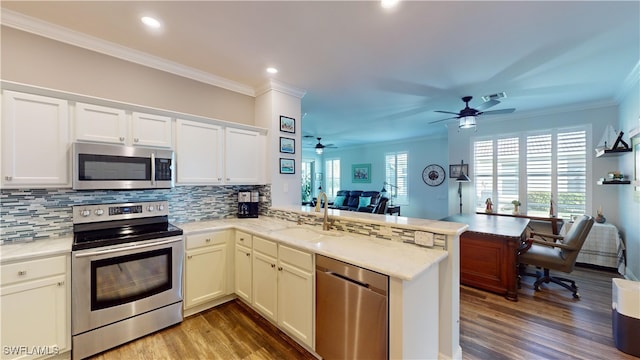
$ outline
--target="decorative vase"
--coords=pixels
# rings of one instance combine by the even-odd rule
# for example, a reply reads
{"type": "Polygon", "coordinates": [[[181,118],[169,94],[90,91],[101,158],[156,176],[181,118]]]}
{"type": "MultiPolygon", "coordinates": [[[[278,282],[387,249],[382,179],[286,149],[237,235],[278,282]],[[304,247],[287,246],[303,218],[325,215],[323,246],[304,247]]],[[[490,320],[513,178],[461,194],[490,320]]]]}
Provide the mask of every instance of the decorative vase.
{"type": "Polygon", "coordinates": [[[598,214],[596,218],[595,219],[596,222],[599,223],[604,223],[606,222],[606,218],[601,214],[598,214]]]}
{"type": "Polygon", "coordinates": [[[519,206],[516,205],[514,208],[513,213],[514,215],[518,215],[519,213],[519,206]]]}

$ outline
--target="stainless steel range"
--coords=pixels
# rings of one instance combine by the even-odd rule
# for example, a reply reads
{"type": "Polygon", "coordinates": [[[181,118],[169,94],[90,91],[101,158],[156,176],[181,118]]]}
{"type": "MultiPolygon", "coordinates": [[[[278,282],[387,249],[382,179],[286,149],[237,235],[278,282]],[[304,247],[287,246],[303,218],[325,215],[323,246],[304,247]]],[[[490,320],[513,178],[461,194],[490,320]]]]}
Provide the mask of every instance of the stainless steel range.
{"type": "Polygon", "coordinates": [[[72,250],[72,359],[84,358],[182,321],[182,297],[183,231],[168,223],[168,205],[166,201],[73,206],[74,240],[72,250]]]}

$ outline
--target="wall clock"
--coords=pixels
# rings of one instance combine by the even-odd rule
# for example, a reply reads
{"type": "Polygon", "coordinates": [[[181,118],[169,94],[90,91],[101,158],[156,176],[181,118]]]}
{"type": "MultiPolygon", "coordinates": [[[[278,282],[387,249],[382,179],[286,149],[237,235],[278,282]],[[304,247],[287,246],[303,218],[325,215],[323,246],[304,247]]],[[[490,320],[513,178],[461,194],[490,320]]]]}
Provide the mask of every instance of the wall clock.
{"type": "Polygon", "coordinates": [[[445,173],[444,169],[440,166],[435,164],[431,164],[426,166],[422,173],[422,178],[425,183],[430,186],[439,186],[444,182],[445,178],[445,173]]]}

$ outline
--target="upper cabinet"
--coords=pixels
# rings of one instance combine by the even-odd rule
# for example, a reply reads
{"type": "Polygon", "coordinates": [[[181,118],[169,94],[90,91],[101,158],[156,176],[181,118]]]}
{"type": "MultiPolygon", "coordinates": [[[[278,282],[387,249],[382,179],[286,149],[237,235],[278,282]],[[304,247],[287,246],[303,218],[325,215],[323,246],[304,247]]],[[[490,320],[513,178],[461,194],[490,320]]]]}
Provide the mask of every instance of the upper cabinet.
{"type": "Polygon", "coordinates": [[[225,130],[225,182],[233,184],[256,184],[260,182],[264,171],[262,167],[264,162],[262,160],[265,150],[264,137],[257,132],[227,127],[225,130]]]}
{"type": "Polygon", "coordinates": [[[222,148],[224,132],[222,127],[215,125],[179,119],[176,122],[176,142],[177,184],[184,184],[200,185],[205,184],[222,184],[223,180],[223,159],[222,148]]]}
{"type": "Polygon", "coordinates": [[[177,119],[176,126],[177,183],[194,185],[215,184],[259,184],[264,178],[264,163],[265,137],[258,132],[228,127],[224,128],[216,125],[187,120],[177,119]]]}
{"type": "Polygon", "coordinates": [[[41,187],[70,187],[69,147],[70,141],[70,130],[68,108],[68,104],[66,100],[5,90],[2,99],[2,186],[8,188],[20,187],[37,185],[41,187]]]}
{"type": "Polygon", "coordinates": [[[171,117],[134,112],[129,115],[124,110],[115,108],[83,103],[77,103],[75,107],[75,140],[90,141],[119,144],[134,146],[148,146],[168,148],[172,148],[171,117]],[[130,115],[130,121],[127,120],[130,115]]]}

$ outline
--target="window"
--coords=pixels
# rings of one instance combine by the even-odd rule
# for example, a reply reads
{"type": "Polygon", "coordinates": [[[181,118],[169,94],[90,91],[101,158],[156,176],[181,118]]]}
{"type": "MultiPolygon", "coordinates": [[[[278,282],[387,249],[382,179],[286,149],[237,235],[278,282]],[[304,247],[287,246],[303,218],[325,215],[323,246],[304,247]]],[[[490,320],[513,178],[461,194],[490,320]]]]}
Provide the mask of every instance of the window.
{"type": "Polygon", "coordinates": [[[408,152],[398,152],[396,153],[387,153],[385,157],[385,179],[386,183],[391,184],[385,186],[389,194],[391,203],[402,204],[408,204],[408,183],[407,179],[408,167],[408,152]]]}
{"type": "Polygon", "coordinates": [[[473,142],[474,162],[475,202],[477,211],[484,211],[486,199],[490,197],[494,204],[494,211],[506,213],[513,210],[512,200],[522,202],[521,212],[534,216],[545,216],[549,214],[551,201],[553,200],[555,214],[564,218],[589,212],[587,206],[587,130],[582,129],[555,129],[542,132],[514,135],[478,140],[473,142]]]}
{"type": "Polygon", "coordinates": [[[333,159],[325,161],[326,185],[326,193],[329,198],[335,198],[336,194],[340,189],[340,159],[333,159]]]}
{"type": "Polygon", "coordinates": [[[313,183],[312,179],[313,167],[313,161],[307,161],[303,160],[301,164],[301,199],[303,203],[307,203],[311,201],[313,190],[312,192],[313,183]]]}

